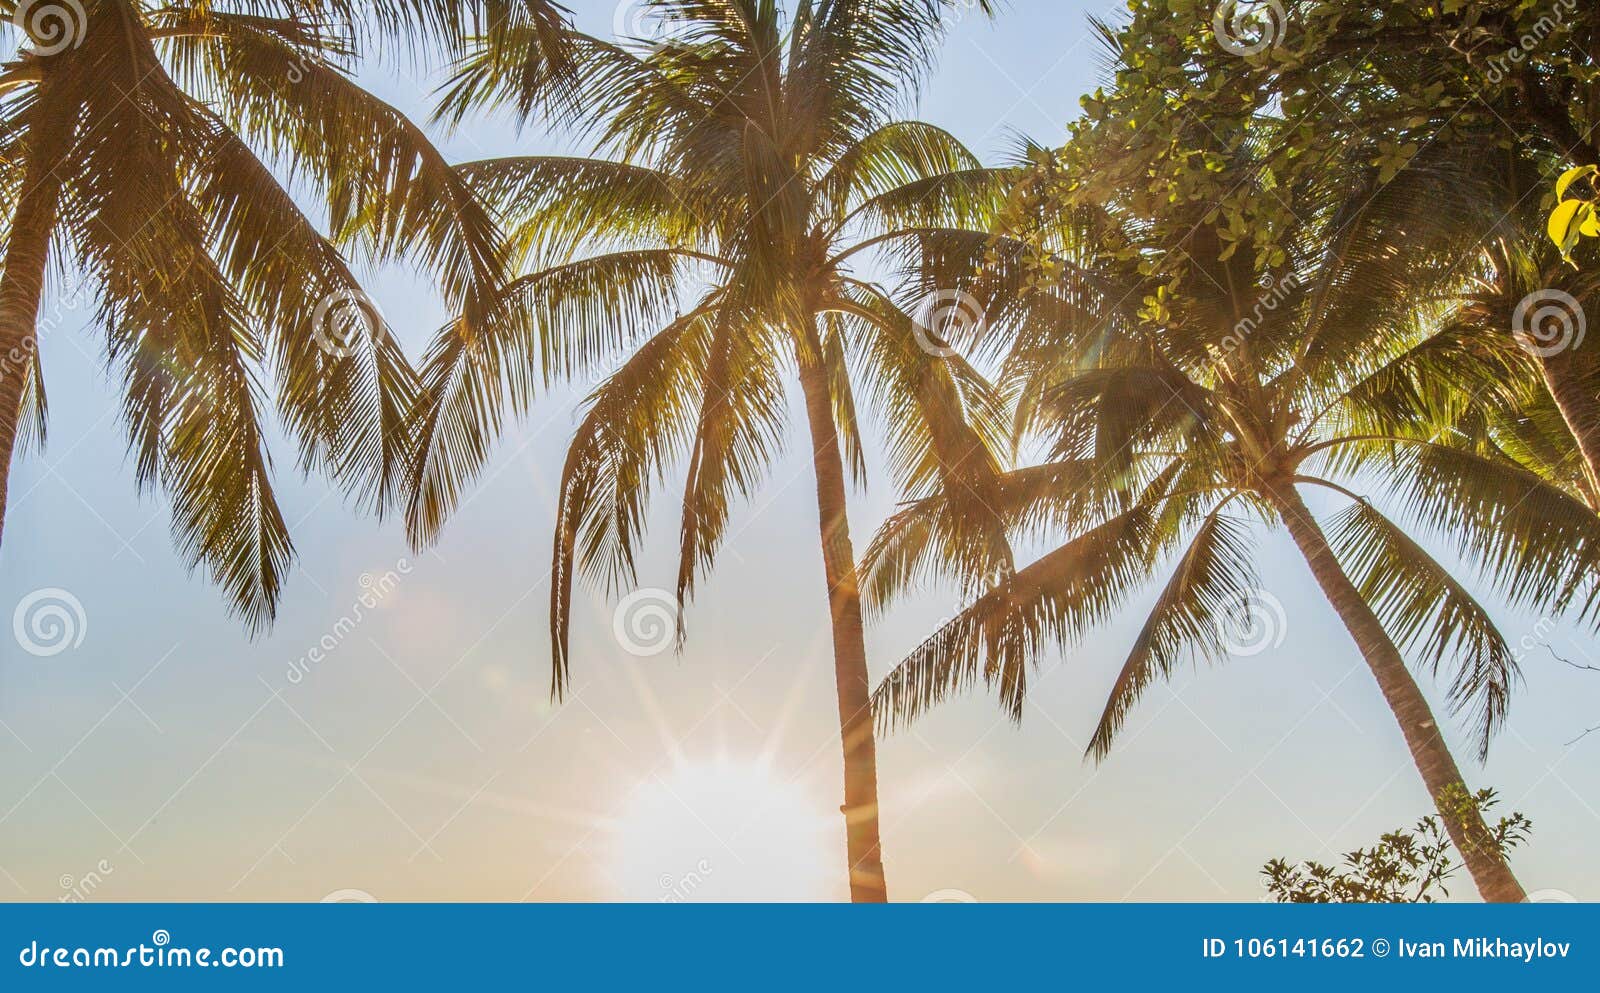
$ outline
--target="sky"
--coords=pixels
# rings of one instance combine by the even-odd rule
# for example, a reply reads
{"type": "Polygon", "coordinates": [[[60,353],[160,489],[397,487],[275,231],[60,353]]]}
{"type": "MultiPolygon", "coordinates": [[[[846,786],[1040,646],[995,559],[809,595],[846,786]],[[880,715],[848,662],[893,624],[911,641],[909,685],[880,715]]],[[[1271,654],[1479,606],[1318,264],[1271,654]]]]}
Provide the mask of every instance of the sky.
{"type": "MultiPolygon", "coordinates": [[[[810,466],[797,433],[754,502],[737,510],[720,563],[687,610],[687,646],[650,655],[652,589],[673,585],[676,533],[672,486],[662,487],[636,593],[581,592],[573,617],[575,693],[561,706],[550,703],[547,616],[553,495],[584,387],[555,390],[509,431],[435,550],[414,554],[397,523],[359,516],[324,480],[296,475],[290,446],[278,445],[277,484],[299,553],[274,630],[252,641],[170,548],[164,500],[136,492],[88,295],[65,273],[47,291],[42,355],[51,392],[51,444],[16,467],[0,569],[0,621],[63,619],[66,632],[0,630],[0,900],[833,900],[845,897],[837,719],[810,466]]],[[[1045,657],[1020,727],[981,692],[953,702],[879,745],[884,857],[894,900],[1063,901],[1253,901],[1265,896],[1258,870],[1272,856],[1330,859],[1422,816],[1431,806],[1375,685],[1285,538],[1262,534],[1260,546],[1269,599],[1264,640],[1225,665],[1184,670],[1141,702],[1119,747],[1100,765],[1082,758],[1087,738],[1154,590],[1081,644],[1045,657]]],[[[1593,641],[1556,621],[1492,608],[1523,657],[1526,680],[1487,766],[1473,761],[1469,734],[1450,720],[1450,737],[1472,786],[1492,786],[1535,827],[1514,865],[1526,887],[1600,899],[1600,733],[1600,676],[1557,661],[1596,662],[1593,641]]],[[[1105,68],[1086,21],[1111,5],[1015,0],[996,23],[968,13],[952,30],[940,70],[914,108],[992,161],[1005,157],[1018,134],[1056,143],[1105,68]]],[[[447,315],[425,277],[393,265],[364,271],[382,309],[414,359],[447,315]]],[[[875,679],[961,606],[953,590],[930,588],[872,625],[868,647],[875,679]]],[[[550,133],[485,117],[439,139],[452,159],[584,150],[550,133]]],[[[421,121],[437,79],[403,64],[367,68],[363,80],[421,121]]],[[[897,494],[880,474],[850,505],[858,549],[893,508],[897,494]]],[[[631,22],[628,6],[572,2],[580,27],[603,35],[631,22]]],[[[1442,693],[1421,677],[1442,716],[1442,693]]],[[[1308,494],[1318,512],[1338,506],[1308,494]]]]}

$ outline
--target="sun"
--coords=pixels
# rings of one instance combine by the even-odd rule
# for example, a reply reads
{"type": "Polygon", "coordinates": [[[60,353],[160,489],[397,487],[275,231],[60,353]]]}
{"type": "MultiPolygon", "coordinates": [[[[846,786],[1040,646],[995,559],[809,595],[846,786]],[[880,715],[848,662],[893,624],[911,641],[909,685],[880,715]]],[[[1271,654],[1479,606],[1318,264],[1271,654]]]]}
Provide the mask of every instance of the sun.
{"type": "Polygon", "coordinates": [[[833,849],[842,843],[842,826],[828,822],[825,805],[763,762],[721,757],[703,761],[685,761],[635,787],[610,828],[604,867],[618,900],[642,902],[791,902],[833,899],[828,870],[833,849]]]}

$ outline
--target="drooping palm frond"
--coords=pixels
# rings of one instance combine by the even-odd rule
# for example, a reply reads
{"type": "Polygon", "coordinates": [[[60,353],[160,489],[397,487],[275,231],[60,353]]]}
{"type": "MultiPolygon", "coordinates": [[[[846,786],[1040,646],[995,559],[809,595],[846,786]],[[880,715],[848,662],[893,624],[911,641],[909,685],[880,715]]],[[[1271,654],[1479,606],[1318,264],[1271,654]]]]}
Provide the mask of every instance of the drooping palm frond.
{"type": "Polygon", "coordinates": [[[678,307],[678,284],[689,268],[704,260],[674,249],[645,249],[601,255],[568,263],[519,278],[508,285],[489,323],[474,328],[461,319],[451,323],[434,343],[422,366],[422,400],[416,407],[407,525],[414,542],[431,542],[488,457],[490,441],[501,431],[507,399],[515,412],[527,409],[540,385],[573,374],[622,353],[647,328],[668,322],[678,307]]]}
{"type": "Polygon", "coordinates": [[[458,165],[457,170],[485,202],[499,212],[507,231],[516,263],[542,265],[565,260],[586,243],[596,242],[615,247],[693,247],[700,223],[695,189],[673,177],[642,166],[597,159],[561,157],[520,157],[476,161],[458,165]]]}
{"type": "Polygon", "coordinates": [[[1513,604],[1573,613],[1578,620],[1593,624],[1600,621],[1600,518],[1574,498],[1526,469],[1499,459],[1435,442],[1352,442],[1349,447],[1369,450],[1361,465],[1373,465],[1380,457],[1389,468],[1388,485],[1408,512],[1436,533],[1447,536],[1489,584],[1513,604]]]}
{"type": "Polygon", "coordinates": [[[713,323],[708,314],[697,312],[675,322],[641,345],[617,372],[596,390],[569,450],[559,489],[552,582],[551,631],[554,655],[552,691],[559,698],[570,679],[570,622],[573,585],[580,569],[612,588],[634,580],[636,542],[643,529],[651,488],[671,461],[682,455],[694,435],[696,410],[703,401],[703,378],[709,359],[713,323]]]}
{"type": "Polygon", "coordinates": [[[711,321],[713,332],[682,498],[679,568],[675,595],[682,604],[692,596],[698,575],[707,569],[724,536],[733,500],[752,496],[769,466],[781,450],[787,426],[787,410],[779,367],[762,339],[762,329],[752,316],[731,306],[720,308],[711,321]]]}
{"type": "Polygon", "coordinates": [[[1491,618],[1471,594],[1408,535],[1369,503],[1356,502],[1329,526],[1330,540],[1360,589],[1398,643],[1411,647],[1421,662],[1429,666],[1436,677],[1445,667],[1455,670],[1450,693],[1453,710],[1470,712],[1478,740],[1480,759],[1486,758],[1493,737],[1503,724],[1510,696],[1520,677],[1517,660],[1491,618]]]}
{"type": "MultiPolygon", "coordinates": [[[[100,72],[100,88],[84,96],[84,116],[95,128],[79,140],[62,220],[80,263],[99,284],[110,359],[125,381],[124,410],[140,483],[161,486],[171,494],[174,537],[192,567],[205,567],[253,632],[261,631],[272,619],[292,553],[286,526],[273,498],[270,467],[259,418],[254,368],[264,358],[263,341],[250,324],[248,308],[212,257],[205,219],[183,184],[182,168],[169,153],[169,145],[201,143],[207,137],[189,102],[161,70],[148,39],[133,47],[113,45],[105,23],[100,37],[88,31],[82,56],[100,72]]],[[[122,32],[140,38],[141,25],[122,10],[122,32]]]]}
{"type": "MultiPolygon", "coordinates": [[[[879,613],[917,587],[943,581],[953,581],[966,594],[974,598],[996,582],[992,563],[992,530],[987,521],[973,521],[966,511],[969,501],[941,492],[913,501],[895,513],[880,527],[861,560],[863,601],[870,610],[879,613]]],[[[997,479],[995,511],[1006,532],[1016,539],[1038,539],[1100,523],[1129,509],[1152,479],[1112,479],[1095,458],[1044,463],[1008,471],[997,479]]]]}
{"type": "Polygon", "coordinates": [[[1220,506],[1205,518],[1153,608],[1115,682],[1088,749],[1093,758],[1104,759],[1136,702],[1153,681],[1169,677],[1181,659],[1192,653],[1215,661],[1226,653],[1225,636],[1229,613],[1248,606],[1252,590],[1260,587],[1252,561],[1248,527],[1224,515],[1220,506]]]}
{"type": "Polygon", "coordinates": [[[829,164],[817,183],[818,198],[828,216],[838,225],[872,199],[932,177],[953,175],[981,169],[981,163],[961,142],[944,129],[920,121],[892,121],[862,139],[829,164]]]}
{"type": "Polygon", "coordinates": [[[192,179],[196,204],[208,224],[220,266],[270,336],[272,358],[279,373],[278,405],[301,445],[304,468],[325,469],[355,495],[366,496],[380,513],[399,498],[407,450],[405,418],[417,396],[416,378],[389,330],[336,249],[319,235],[285,191],[240,140],[218,122],[202,121],[210,140],[196,146],[192,179]],[[335,336],[335,322],[353,316],[362,320],[355,333],[335,336]]]}
{"type": "Polygon", "coordinates": [[[998,688],[1000,706],[1014,720],[1020,720],[1026,695],[1026,669],[1049,644],[1071,644],[1094,625],[1109,618],[1147,575],[1147,558],[1157,546],[1154,508],[1143,503],[1089,530],[994,586],[905,658],[880,684],[873,694],[874,711],[885,731],[911,722],[948,697],[980,681],[998,688]]]}
{"type": "Polygon", "coordinates": [[[398,111],[361,88],[340,67],[251,22],[225,20],[202,38],[211,49],[206,77],[229,124],[247,138],[315,180],[325,193],[335,233],[342,239],[364,241],[380,258],[401,256],[419,262],[436,274],[449,302],[481,322],[485,320],[506,277],[501,235],[484,205],[417,126],[398,111]]]}

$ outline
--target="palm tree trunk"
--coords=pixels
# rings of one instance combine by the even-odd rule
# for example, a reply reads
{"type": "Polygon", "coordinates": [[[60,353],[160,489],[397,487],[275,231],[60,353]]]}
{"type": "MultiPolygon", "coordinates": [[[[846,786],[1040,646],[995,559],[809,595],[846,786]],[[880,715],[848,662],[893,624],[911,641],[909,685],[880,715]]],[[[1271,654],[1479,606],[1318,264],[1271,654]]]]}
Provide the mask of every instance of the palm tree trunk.
{"type": "Polygon", "coordinates": [[[1585,373],[1589,369],[1580,361],[1575,344],[1558,353],[1544,358],[1540,363],[1547,388],[1577,442],[1586,466],[1588,478],[1592,486],[1600,486],[1600,399],[1587,386],[1585,373]]]}
{"type": "Polygon", "coordinates": [[[1292,484],[1287,482],[1268,487],[1267,496],[1274,504],[1323,591],[1350,632],[1399,723],[1412,757],[1451,837],[1485,901],[1518,903],[1526,898],[1524,890],[1490,839],[1490,833],[1477,808],[1469,803],[1464,807],[1450,799],[1470,795],[1428,704],[1397,649],[1371,607],[1344,572],[1319,525],[1292,484]]]}
{"type": "Polygon", "coordinates": [[[24,388],[37,347],[37,323],[61,184],[46,156],[31,153],[13,220],[0,277],[0,539],[3,539],[10,468],[14,456],[24,388]]]}
{"type": "MultiPolygon", "coordinates": [[[[820,363],[821,349],[802,347],[799,374],[804,395],[813,454],[823,555],[831,617],[844,769],[845,802],[840,811],[845,815],[850,888],[853,902],[886,902],[887,897],[880,843],[875,742],[859,585],[847,516],[845,474],[826,372],[820,363]]],[[[807,344],[816,345],[813,332],[807,344]]]]}

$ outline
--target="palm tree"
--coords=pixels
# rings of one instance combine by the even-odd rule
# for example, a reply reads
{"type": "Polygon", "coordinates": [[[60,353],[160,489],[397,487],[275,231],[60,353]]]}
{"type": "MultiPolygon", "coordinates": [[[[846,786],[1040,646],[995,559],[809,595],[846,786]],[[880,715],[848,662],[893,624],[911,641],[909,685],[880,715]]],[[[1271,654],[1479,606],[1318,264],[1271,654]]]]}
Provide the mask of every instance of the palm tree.
{"type": "MultiPolygon", "coordinates": [[[[660,0],[650,5],[672,29],[658,45],[580,39],[570,88],[530,71],[514,36],[464,62],[444,109],[457,115],[486,97],[522,111],[551,107],[557,122],[598,138],[595,158],[524,157],[467,163],[460,172],[504,217],[524,276],[510,284],[500,321],[473,333],[449,326],[428,355],[409,523],[418,541],[430,541],[485,456],[504,415],[505,391],[519,408],[540,384],[627,350],[628,359],[592,394],[563,468],[555,538],[551,620],[554,696],[569,687],[571,590],[579,567],[622,587],[636,585],[634,554],[654,476],[686,455],[676,596],[687,602],[725,537],[731,502],[757,488],[788,427],[786,373],[797,371],[814,471],[841,725],[849,883],[855,901],[886,900],[880,845],[876,763],[860,597],[846,506],[847,477],[865,472],[855,396],[865,386],[889,432],[892,468],[904,488],[964,494],[976,526],[987,514],[982,496],[999,469],[991,448],[1003,433],[1002,406],[980,375],[943,345],[940,321],[908,310],[856,268],[878,251],[915,253],[920,237],[945,231],[979,239],[1002,184],[950,135],[931,125],[892,117],[903,95],[929,68],[946,3],[927,0],[801,2],[789,18],[773,0],[660,0]]],[[[990,567],[1008,567],[1003,535],[996,530],[990,567]]]]}
{"type": "MultiPolygon", "coordinates": [[[[1246,141],[1225,165],[1259,196],[1280,196],[1304,220],[1277,237],[1278,252],[1257,253],[1254,237],[1199,205],[1171,204],[1159,218],[1140,218],[1124,205],[1053,216],[1052,285],[1012,320],[1021,332],[1010,352],[1008,376],[1020,383],[1019,433],[1037,430],[1049,445],[1047,462],[1003,476],[996,509],[1014,530],[1067,527],[1071,539],[989,589],[908,657],[874,693],[883,726],[904,722],[981,677],[1015,720],[1022,715],[1027,669],[1051,641],[1072,642],[1112,613],[1174,556],[1177,562],[1121,670],[1089,749],[1104,759],[1141,693],[1186,657],[1226,658],[1229,621],[1259,602],[1250,523],[1287,530],[1391,707],[1425,785],[1485,899],[1520,900],[1524,892],[1501,857],[1401,648],[1431,673],[1451,672],[1450,703],[1471,716],[1481,756],[1503,721],[1518,674],[1516,657],[1472,593],[1425,550],[1414,530],[1442,532],[1508,601],[1600,620],[1600,520],[1572,495],[1472,439],[1436,429],[1468,396],[1491,396],[1498,382],[1526,382],[1526,356],[1503,336],[1487,340],[1451,300],[1435,304],[1418,292],[1456,262],[1407,236],[1406,219],[1381,209],[1377,170],[1284,187],[1254,161],[1246,141]],[[1350,504],[1328,523],[1317,520],[1300,493],[1306,486],[1330,492],[1350,504]],[[1370,488],[1406,515],[1399,519],[1363,492],[1370,488]]],[[[952,571],[971,582],[955,549],[974,541],[958,508],[937,497],[908,506],[878,534],[861,568],[875,600],[894,596],[920,577],[952,571]]],[[[1019,252],[1003,242],[991,257],[997,287],[1026,278],[1019,252]]]]}
{"type": "MultiPolygon", "coordinates": [[[[340,239],[365,242],[379,259],[405,250],[438,272],[453,303],[465,309],[476,296],[491,298],[503,277],[499,231],[415,124],[358,87],[343,68],[369,29],[449,40],[490,12],[507,18],[506,4],[396,0],[366,6],[339,0],[249,0],[230,13],[206,2],[171,6],[120,0],[77,0],[56,5],[0,4],[0,13],[22,19],[32,42],[0,70],[0,176],[10,204],[0,288],[0,525],[11,464],[19,444],[44,441],[45,392],[38,347],[42,287],[52,261],[94,286],[140,484],[171,492],[174,537],[193,567],[205,566],[253,631],[271,621],[293,546],[274,496],[261,419],[260,372],[271,372],[276,406],[298,443],[301,468],[323,470],[362,503],[382,509],[394,500],[404,477],[406,414],[417,399],[416,377],[338,252],[263,163],[274,159],[318,182],[340,239]]],[[[546,25],[557,9],[536,0],[519,1],[509,23],[546,25]]]]}

